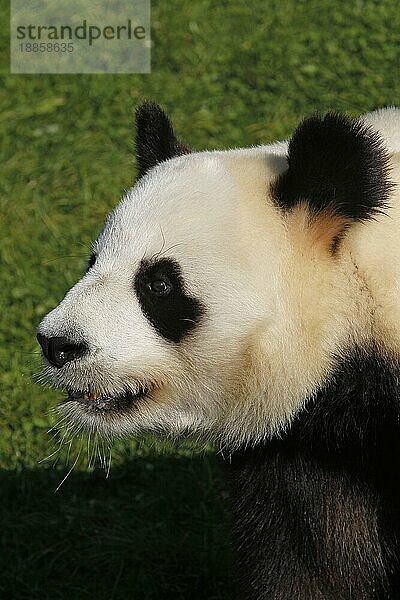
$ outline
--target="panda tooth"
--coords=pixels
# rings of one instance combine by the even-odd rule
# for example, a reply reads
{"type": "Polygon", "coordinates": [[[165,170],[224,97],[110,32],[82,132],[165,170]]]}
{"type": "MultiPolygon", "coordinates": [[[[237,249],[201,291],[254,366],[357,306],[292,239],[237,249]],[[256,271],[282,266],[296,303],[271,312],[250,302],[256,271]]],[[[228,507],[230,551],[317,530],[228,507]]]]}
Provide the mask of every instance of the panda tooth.
{"type": "Polygon", "coordinates": [[[100,396],[101,395],[100,392],[96,391],[92,392],[88,392],[85,394],[85,398],[89,400],[93,401],[97,400],[100,396]]]}

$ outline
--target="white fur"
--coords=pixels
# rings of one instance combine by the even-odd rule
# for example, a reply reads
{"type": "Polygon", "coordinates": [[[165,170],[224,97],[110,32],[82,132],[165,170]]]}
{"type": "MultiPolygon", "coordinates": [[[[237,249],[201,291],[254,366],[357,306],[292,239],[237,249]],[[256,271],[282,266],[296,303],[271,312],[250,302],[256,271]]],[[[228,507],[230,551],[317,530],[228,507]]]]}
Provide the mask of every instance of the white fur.
{"type": "Polygon", "coordinates": [[[379,109],[375,111],[368,113],[363,117],[366,123],[372,127],[376,131],[378,131],[384,140],[388,149],[392,152],[400,152],[400,108],[391,107],[389,108],[379,109]]]}
{"type": "MultiPolygon", "coordinates": [[[[334,261],[310,231],[304,206],[287,217],[277,209],[269,196],[269,183],[286,168],[286,141],[272,145],[248,149],[195,153],[176,158],[157,166],[126,194],[109,218],[94,247],[99,259],[89,273],[70,290],[62,302],[42,322],[38,331],[48,336],[67,336],[89,342],[90,354],[57,370],[47,363],[46,372],[53,385],[83,390],[90,388],[116,395],[128,387],[135,392],[140,385],[150,385],[152,391],[126,414],[112,416],[100,413],[95,415],[74,401],[61,405],[72,419],[105,433],[132,434],[148,429],[176,435],[192,431],[230,445],[255,441],[284,429],[309,396],[330,376],[336,359],[356,342],[367,343],[379,333],[383,345],[400,348],[399,266],[400,262],[399,236],[400,214],[398,190],[393,196],[391,209],[376,221],[353,226],[334,261]],[[143,315],[133,288],[133,278],[142,258],[169,256],[180,264],[188,291],[206,304],[205,320],[178,345],[163,340],[143,315]]],[[[383,134],[390,149],[400,147],[400,110],[392,109],[366,115],[364,119],[383,134]]],[[[400,171],[394,157],[394,175],[400,171]]]]}

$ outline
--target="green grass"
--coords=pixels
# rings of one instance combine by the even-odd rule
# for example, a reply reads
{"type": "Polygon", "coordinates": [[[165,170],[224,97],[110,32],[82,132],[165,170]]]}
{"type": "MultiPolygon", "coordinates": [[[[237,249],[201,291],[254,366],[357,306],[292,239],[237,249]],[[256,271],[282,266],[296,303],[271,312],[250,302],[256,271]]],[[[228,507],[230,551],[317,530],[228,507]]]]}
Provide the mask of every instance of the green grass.
{"type": "Polygon", "coordinates": [[[398,103],[400,95],[399,60],[399,12],[396,0],[330,0],[259,0],[252,2],[213,0],[154,2],[152,12],[153,40],[151,75],[33,76],[8,74],[7,5],[1,0],[3,22],[1,43],[3,74],[0,95],[1,234],[0,339],[0,505],[1,509],[0,592],[1,599],[92,599],[230,599],[232,594],[227,519],[225,515],[226,493],[220,485],[213,452],[193,453],[189,445],[159,447],[150,440],[116,445],[110,478],[100,470],[88,470],[85,452],[59,493],[53,492],[68,470],[65,450],[57,463],[39,461],[54,450],[54,441],[46,432],[53,422],[51,411],[59,394],[34,384],[32,374],[40,369],[34,331],[42,316],[60,300],[67,289],[80,277],[92,242],[106,214],[135,176],[132,148],[134,109],[143,98],[152,98],[167,107],[179,134],[197,149],[256,144],[287,136],[305,114],[334,108],[355,115],[380,106],[398,103]]]}

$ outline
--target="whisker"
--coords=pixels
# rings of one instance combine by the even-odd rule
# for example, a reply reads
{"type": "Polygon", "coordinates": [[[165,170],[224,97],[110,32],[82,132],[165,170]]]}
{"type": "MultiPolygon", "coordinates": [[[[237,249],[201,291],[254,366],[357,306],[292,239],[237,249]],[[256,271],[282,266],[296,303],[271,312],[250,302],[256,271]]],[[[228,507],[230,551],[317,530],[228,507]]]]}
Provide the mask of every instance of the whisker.
{"type": "Polygon", "coordinates": [[[61,487],[67,479],[75,467],[80,457],[82,449],[82,445],[80,449],[80,450],[72,466],[68,472],[57,487],[54,493],[57,493],[61,487]]]}
{"type": "Polygon", "coordinates": [[[109,477],[111,468],[112,454],[111,445],[109,448],[109,452],[108,463],[106,473],[106,479],[110,478],[109,477]]]}
{"type": "Polygon", "coordinates": [[[65,416],[61,418],[59,422],[58,422],[54,425],[48,430],[47,430],[46,434],[50,434],[51,432],[57,428],[59,428],[68,418],[69,417],[65,416]]]}
{"type": "Polygon", "coordinates": [[[70,442],[69,440],[69,445],[67,453],[66,461],[67,465],[69,463],[69,459],[71,450],[72,444],[74,438],[71,438],[70,442]]]}
{"type": "Polygon", "coordinates": [[[46,457],[39,460],[38,463],[39,464],[44,462],[48,460],[57,453],[59,452],[60,448],[60,446],[57,448],[50,454],[46,457]]]}

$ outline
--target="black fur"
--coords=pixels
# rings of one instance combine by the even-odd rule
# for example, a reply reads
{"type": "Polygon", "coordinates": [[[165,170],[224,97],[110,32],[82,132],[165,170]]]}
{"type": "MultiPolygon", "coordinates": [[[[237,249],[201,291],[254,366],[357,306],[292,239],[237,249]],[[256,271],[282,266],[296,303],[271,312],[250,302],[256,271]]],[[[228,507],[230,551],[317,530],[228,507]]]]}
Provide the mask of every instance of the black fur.
{"type": "Polygon", "coordinates": [[[184,287],[184,283],[179,265],[171,259],[164,258],[153,263],[143,260],[135,278],[134,286],[142,311],[157,331],[167,340],[174,342],[180,342],[185,335],[196,327],[205,311],[203,304],[197,299],[187,294],[184,287]],[[171,293],[165,296],[158,296],[152,293],[149,285],[153,282],[164,278],[171,283],[171,293]]]}
{"type": "Polygon", "coordinates": [[[335,113],[328,113],[325,117],[315,116],[306,119],[299,125],[289,143],[288,156],[289,169],[277,179],[272,188],[274,198],[281,208],[290,209],[302,200],[308,203],[313,213],[318,213],[327,209],[350,220],[358,221],[363,220],[384,209],[392,187],[389,177],[388,156],[384,148],[379,135],[359,120],[335,113]]]}
{"type": "Polygon", "coordinates": [[[171,122],[160,106],[150,101],[145,101],[136,111],[136,151],[137,173],[139,179],[153,167],[160,163],[176,156],[189,153],[190,149],[176,138],[171,122]]]}
{"type": "Polygon", "coordinates": [[[85,272],[88,273],[89,270],[93,267],[96,262],[97,258],[97,256],[93,251],[88,261],[85,272]]]}
{"type": "Polygon", "coordinates": [[[282,437],[256,447],[236,452],[226,466],[231,485],[235,524],[233,539],[236,546],[241,600],[379,600],[400,598],[400,424],[400,364],[392,364],[380,357],[377,351],[363,352],[359,350],[344,360],[332,379],[302,411],[282,437]]]}

